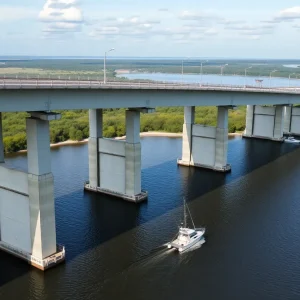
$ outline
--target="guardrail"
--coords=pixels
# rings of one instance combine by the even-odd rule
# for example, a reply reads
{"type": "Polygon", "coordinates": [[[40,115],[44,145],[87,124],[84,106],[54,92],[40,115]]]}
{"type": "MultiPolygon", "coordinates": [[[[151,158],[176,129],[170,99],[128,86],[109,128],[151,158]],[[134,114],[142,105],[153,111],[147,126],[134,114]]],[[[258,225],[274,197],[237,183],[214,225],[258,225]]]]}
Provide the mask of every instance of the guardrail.
{"type": "Polygon", "coordinates": [[[249,85],[228,85],[224,84],[192,83],[169,82],[159,81],[111,81],[104,83],[103,81],[91,80],[63,80],[57,79],[53,80],[45,79],[0,79],[0,89],[60,89],[64,88],[71,89],[79,89],[83,88],[96,89],[141,89],[180,90],[204,90],[227,91],[242,91],[255,92],[278,93],[300,94],[300,87],[261,87],[249,85]]]}

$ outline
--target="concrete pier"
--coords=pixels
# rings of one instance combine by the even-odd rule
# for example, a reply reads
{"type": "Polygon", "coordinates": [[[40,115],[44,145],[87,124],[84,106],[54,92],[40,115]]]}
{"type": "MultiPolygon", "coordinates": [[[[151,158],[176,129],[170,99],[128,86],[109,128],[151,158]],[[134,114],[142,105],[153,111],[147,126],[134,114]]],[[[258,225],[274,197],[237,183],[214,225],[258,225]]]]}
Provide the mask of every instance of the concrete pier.
{"type": "Polygon", "coordinates": [[[152,112],[153,109],[143,108],[145,109],[135,109],[133,108],[126,111],[126,141],[102,138],[102,111],[98,110],[94,110],[90,111],[90,127],[91,136],[89,140],[89,181],[85,185],[85,189],[89,191],[103,193],[136,203],[145,200],[148,196],[147,192],[141,190],[141,154],[140,131],[140,113],[152,112]]]}
{"type": "Polygon", "coordinates": [[[0,111],[0,163],[3,163],[4,161],[4,148],[3,137],[2,122],[2,114],[0,111]]]}
{"type": "Polygon", "coordinates": [[[284,105],[274,106],[259,106],[247,105],[246,128],[243,137],[250,138],[268,139],[273,141],[282,142],[283,140],[284,116],[284,105]]]}
{"type": "Polygon", "coordinates": [[[194,124],[194,115],[195,107],[185,107],[184,114],[185,114],[184,119],[183,131],[182,158],[178,160],[178,164],[184,166],[191,166],[205,168],[221,172],[227,172],[231,170],[230,166],[227,162],[228,129],[228,109],[231,107],[218,107],[218,118],[217,127],[213,127],[194,124]]]}
{"type": "Polygon", "coordinates": [[[102,137],[103,115],[102,109],[90,109],[89,112],[89,129],[90,135],[88,144],[89,162],[89,181],[91,186],[96,187],[100,186],[100,173],[99,168],[100,168],[98,160],[99,152],[99,141],[102,137]]]}
{"type": "Polygon", "coordinates": [[[300,133],[300,107],[289,106],[285,106],[284,111],[284,132],[285,134],[298,135],[299,137],[300,133]]]}
{"type": "Polygon", "coordinates": [[[64,247],[56,245],[56,237],[53,176],[51,172],[50,140],[49,133],[49,121],[60,118],[60,115],[52,113],[35,112],[31,113],[31,117],[26,119],[26,124],[28,156],[28,173],[13,169],[8,168],[5,164],[0,164],[0,199],[1,203],[0,220],[1,239],[0,244],[0,248],[25,260],[34,266],[42,270],[52,267],[65,260],[65,252],[64,247]]]}

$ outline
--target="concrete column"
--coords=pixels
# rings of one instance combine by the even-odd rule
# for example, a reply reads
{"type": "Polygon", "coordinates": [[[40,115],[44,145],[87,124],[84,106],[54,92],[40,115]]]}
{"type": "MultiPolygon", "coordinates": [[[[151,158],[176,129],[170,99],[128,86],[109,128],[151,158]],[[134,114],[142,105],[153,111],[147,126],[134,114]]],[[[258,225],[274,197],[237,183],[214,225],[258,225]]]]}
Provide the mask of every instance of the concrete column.
{"type": "Polygon", "coordinates": [[[140,111],[131,110],[127,110],[126,113],[126,134],[125,157],[125,193],[130,196],[137,195],[141,193],[141,155],[140,132],[140,111]]]}
{"type": "Polygon", "coordinates": [[[191,107],[184,107],[184,122],[183,127],[182,148],[182,161],[185,162],[189,163],[191,161],[192,147],[192,129],[195,119],[195,107],[193,106],[191,107]]]}
{"type": "Polygon", "coordinates": [[[0,163],[3,163],[4,161],[4,147],[3,140],[2,125],[2,114],[0,111],[0,163]]]}
{"type": "Polygon", "coordinates": [[[88,146],[89,158],[89,182],[91,186],[96,188],[100,186],[100,173],[99,168],[100,170],[99,153],[99,138],[102,138],[103,130],[102,131],[103,123],[103,113],[102,109],[90,109],[89,112],[89,120],[90,134],[88,146]]]}
{"type": "Polygon", "coordinates": [[[216,144],[215,153],[216,151],[215,158],[215,169],[225,169],[223,168],[227,166],[227,162],[228,140],[228,107],[218,107],[218,116],[216,132],[216,144]]]}
{"type": "Polygon", "coordinates": [[[29,199],[30,221],[30,226],[32,249],[32,255],[39,259],[43,259],[57,252],[56,239],[55,213],[54,204],[54,191],[53,176],[51,172],[50,140],[49,129],[49,121],[30,117],[26,121],[28,157],[28,187],[29,199]]]}
{"type": "Polygon", "coordinates": [[[283,132],[286,133],[290,133],[291,131],[292,112],[292,106],[285,106],[284,111],[284,127],[283,132]]]}
{"type": "Polygon", "coordinates": [[[275,109],[275,114],[274,129],[274,133],[273,135],[274,139],[282,139],[283,137],[284,118],[284,106],[276,106],[275,109]]]}
{"type": "Polygon", "coordinates": [[[247,136],[252,136],[253,134],[254,115],[254,113],[255,105],[247,105],[246,122],[246,127],[244,135],[247,136]]]}

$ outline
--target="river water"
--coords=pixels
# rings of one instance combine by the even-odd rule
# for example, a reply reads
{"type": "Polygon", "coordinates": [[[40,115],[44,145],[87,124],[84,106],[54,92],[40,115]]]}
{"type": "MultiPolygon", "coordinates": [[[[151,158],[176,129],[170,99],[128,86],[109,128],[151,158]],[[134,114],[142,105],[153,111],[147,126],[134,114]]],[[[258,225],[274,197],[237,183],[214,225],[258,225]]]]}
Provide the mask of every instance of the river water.
{"type": "MultiPolygon", "coordinates": [[[[181,156],[181,138],[149,137],[142,139],[142,187],[150,192],[148,201],[137,205],[105,196],[83,191],[83,183],[88,177],[88,156],[87,145],[68,146],[52,149],[52,168],[55,178],[56,213],[58,242],[66,246],[67,256],[66,263],[44,273],[5,253],[0,251],[0,299],[71,299],[107,299],[111,300],[130,299],[300,299],[300,264],[299,260],[300,238],[300,149],[293,144],[282,144],[269,141],[244,139],[239,137],[231,138],[229,142],[228,159],[233,171],[227,175],[205,170],[177,166],[176,159],[181,156]],[[182,216],[182,196],[187,198],[196,226],[204,225],[207,229],[206,243],[200,248],[181,254],[166,249],[163,245],[173,237],[182,216]]],[[[6,157],[7,163],[26,170],[27,159],[25,153],[6,157]]]]}
{"type": "Polygon", "coordinates": [[[129,73],[127,74],[118,75],[118,77],[124,77],[131,80],[155,80],[169,82],[197,83],[208,84],[212,84],[237,85],[245,85],[268,87],[300,87],[300,78],[297,79],[295,75],[292,75],[290,79],[288,78],[282,78],[274,77],[274,73],[272,78],[259,76],[253,77],[253,76],[225,75],[216,75],[206,74],[202,75],[196,74],[179,74],[157,73],[129,73]],[[262,80],[261,84],[256,82],[257,79],[262,80]]]}

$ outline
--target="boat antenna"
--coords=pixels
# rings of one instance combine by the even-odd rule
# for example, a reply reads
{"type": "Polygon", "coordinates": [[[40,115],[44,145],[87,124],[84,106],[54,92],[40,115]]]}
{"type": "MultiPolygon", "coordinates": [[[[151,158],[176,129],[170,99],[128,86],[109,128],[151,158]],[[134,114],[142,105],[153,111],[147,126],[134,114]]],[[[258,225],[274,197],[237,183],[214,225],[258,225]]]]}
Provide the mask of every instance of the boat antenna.
{"type": "Polygon", "coordinates": [[[187,204],[187,206],[190,217],[192,221],[192,223],[194,227],[194,229],[196,229],[195,226],[191,213],[189,208],[187,204]]]}
{"type": "Polygon", "coordinates": [[[184,197],[184,227],[185,229],[187,225],[186,218],[186,201],[184,197]]]}

